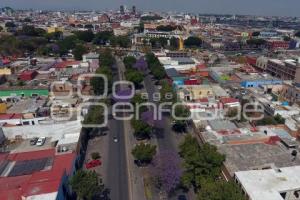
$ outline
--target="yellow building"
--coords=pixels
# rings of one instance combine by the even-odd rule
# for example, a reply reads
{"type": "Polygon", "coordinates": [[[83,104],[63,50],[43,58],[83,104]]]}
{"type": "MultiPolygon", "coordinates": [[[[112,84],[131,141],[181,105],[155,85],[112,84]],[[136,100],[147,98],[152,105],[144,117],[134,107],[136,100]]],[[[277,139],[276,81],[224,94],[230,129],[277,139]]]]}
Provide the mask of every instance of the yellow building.
{"type": "Polygon", "coordinates": [[[62,32],[65,30],[61,27],[48,27],[47,32],[48,33],[61,32],[62,32]]]}
{"type": "Polygon", "coordinates": [[[12,73],[11,69],[6,67],[7,68],[0,68],[0,75],[11,75],[12,73]]]}
{"type": "Polygon", "coordinates": [[[183,86],[179,86],[180,88],[176,91],[178,91],[178,95],[181,100],[186,101],[196,101],[200,99],[214,96],[213,88],[209,85],[185,85],[183,86]]]}
{"type": "Polygon", "coordinates": [[[5,114],[7,111],[7,107],[6,103],[0,103],[0,114],[5,114]]]}

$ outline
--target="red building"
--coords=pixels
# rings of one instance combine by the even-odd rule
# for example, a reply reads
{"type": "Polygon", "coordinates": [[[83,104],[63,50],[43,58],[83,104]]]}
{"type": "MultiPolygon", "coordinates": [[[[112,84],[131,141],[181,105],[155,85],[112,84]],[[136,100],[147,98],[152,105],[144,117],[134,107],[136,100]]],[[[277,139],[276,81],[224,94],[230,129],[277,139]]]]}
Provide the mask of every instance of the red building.
{"type": "Polygon", "coordinates": [[[19,80],[25,81],[29,81],[34,79],[38,74],[38,72],[36,71],[35,71],[28,70],[24,71],[20,74],[18,78],[19,78],[19,80]]]}
{"type": "Polygon", "coordinates": [[[287,49],[289,48],[289,44],[290,42],[288,41],[274,40],[272,41],[268,41],[267,45],[269,49],[273,50],[280,49],[287,49]]]}
{"type": "Polygon", "coordinates": [[[0,154],[0,161],[2,173],[5,170],[6,175],[0,177],[0,199],[7,199],[20,200],[29,198],[30,199],[66,199],[69,193],[68,184],[68,177],[73,174],[75,167],[74,167],[76,157],[75,153],[56,154],[55,149],[48,149],[44,150],[29,152],[5,154],[7,153],[0,154]]]}

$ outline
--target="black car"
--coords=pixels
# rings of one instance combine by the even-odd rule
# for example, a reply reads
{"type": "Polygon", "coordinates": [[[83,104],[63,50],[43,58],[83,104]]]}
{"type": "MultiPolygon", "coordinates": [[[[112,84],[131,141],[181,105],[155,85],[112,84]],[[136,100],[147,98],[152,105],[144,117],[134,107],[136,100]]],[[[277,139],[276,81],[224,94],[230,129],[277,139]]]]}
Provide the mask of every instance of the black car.
{"type": "Polygon", "coordinates": [[[180,200],[187,200],[187,197],[184,195],[179,195],[177,199],[180,200]]]}
{"type": "Polygon", "coordinates": [[[36,136],[34,139],[33,137],[30,141],[30,145],[32,145],[33,146],[34,144],[35,146],[38,140],[38,138],[36,136]]]}

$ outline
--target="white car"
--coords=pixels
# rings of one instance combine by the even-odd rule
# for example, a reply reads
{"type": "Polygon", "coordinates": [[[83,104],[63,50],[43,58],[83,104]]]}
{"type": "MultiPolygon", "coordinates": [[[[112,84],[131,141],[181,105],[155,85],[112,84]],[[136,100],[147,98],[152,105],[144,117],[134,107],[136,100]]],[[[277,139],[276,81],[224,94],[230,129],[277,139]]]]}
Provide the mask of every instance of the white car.
{"type": "Polygon", "coordinates": [[[118,142],[118,138],[115,136],[114,135],[113,140],[116,144],[118,142]]]}
{"type": "Polygon", "coordinates": [[[40,146],[44,145],[45,141],[46,141],[46,137],[40,137],[37,142],[36,145],[36,146],[40,146]]]}

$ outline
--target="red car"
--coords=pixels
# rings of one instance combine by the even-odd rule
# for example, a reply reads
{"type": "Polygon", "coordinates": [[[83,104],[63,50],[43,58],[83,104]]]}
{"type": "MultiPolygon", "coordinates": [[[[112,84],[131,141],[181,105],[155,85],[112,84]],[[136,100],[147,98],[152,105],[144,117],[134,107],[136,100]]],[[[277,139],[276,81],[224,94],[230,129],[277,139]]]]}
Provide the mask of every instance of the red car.
{"type": "Polygon", "coordinates": [[[85,164],[86,168],[88,169],[96,167],[101,165],[102,164],[100,160],[93,160],[85,164]]]}

